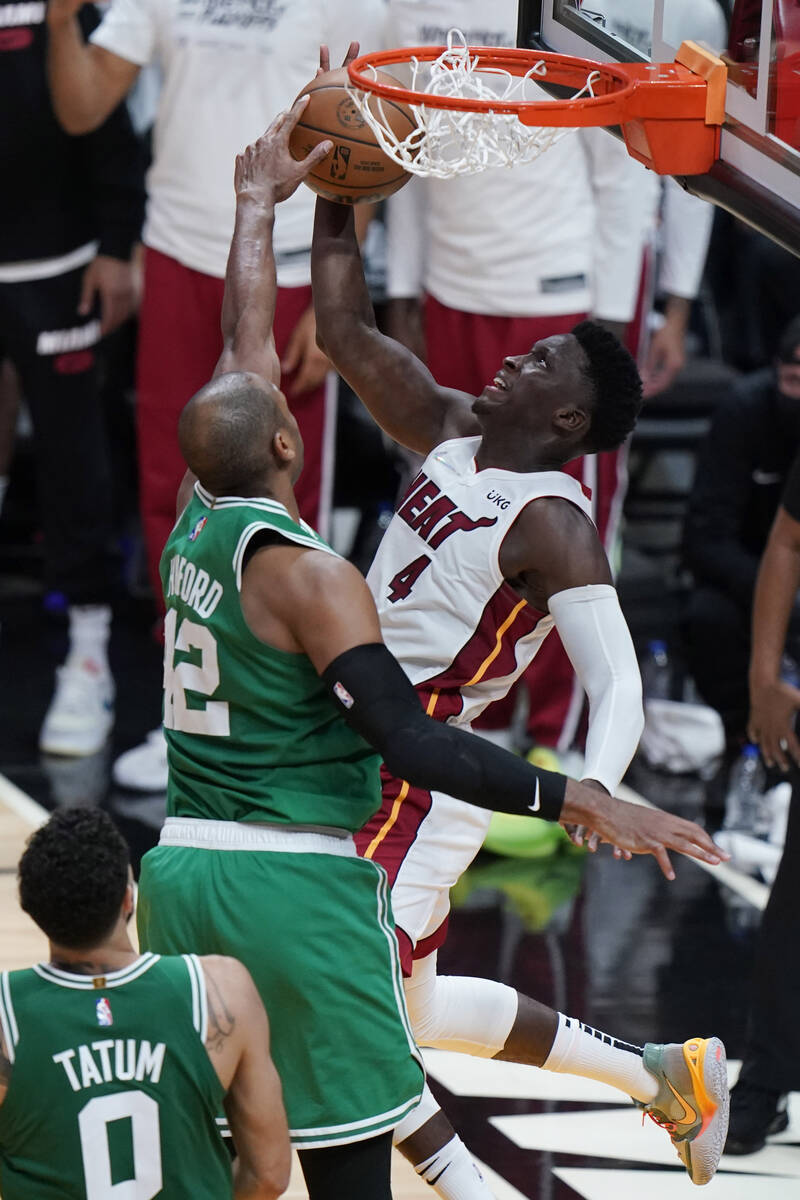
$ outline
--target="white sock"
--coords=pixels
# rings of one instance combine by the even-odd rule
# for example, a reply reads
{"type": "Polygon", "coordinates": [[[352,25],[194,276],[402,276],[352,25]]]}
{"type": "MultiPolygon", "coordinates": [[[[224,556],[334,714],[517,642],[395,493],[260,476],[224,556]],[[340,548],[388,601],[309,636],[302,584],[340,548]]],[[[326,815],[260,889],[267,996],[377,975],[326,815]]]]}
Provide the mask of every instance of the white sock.
{"type": "Polygon", "coordinates": [[[70,605],[69,610],[69,646],[68,659],[84,662],[89,662],[103,671],[108,672],[107,649],[110,634],[111,608],[107,605],[70,605]]]}
{"type": "Polygon", "coordinates": [[[494,1200],[494,1194],[488,1186],[462,1140],[456,1135],[434,1155],[415,1166],[416,1173],[430,1185],[437,1194],[445,1200],[494,1200]]]}
{"type": "Polygon", "coordinates": [[[557,1030],[553,1044],[543,1069],[559,1073],[566,1073],[589,1078],[609,1084],[637,1100],[647,1102],[655,1099],[659,1089],[658,1081],[644,1066],[641,1048],[613,1038],[559,1012],[557,1030]]]}
{"type": "Polygon", "coordinates": [[[0,512],[2,512],[3,505],[6,493],[7,493],[9,482],[9,476],[5,475],[0,475],[0,512]]]}

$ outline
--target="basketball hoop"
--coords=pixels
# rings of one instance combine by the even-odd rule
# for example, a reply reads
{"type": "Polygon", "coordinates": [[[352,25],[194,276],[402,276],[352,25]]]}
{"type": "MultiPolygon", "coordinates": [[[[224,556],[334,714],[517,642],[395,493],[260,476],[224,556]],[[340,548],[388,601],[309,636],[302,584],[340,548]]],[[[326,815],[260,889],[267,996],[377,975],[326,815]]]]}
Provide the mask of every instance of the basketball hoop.
{"type": "Polygon", "coordinates": [[[418,175],[446,178],[534,160],[573,128],[620,125],[629,153],[659,174],[690,175],[707,173],[718,156],[727,74],[724,62],[692,42],[685,42],[672,64],[600,63],[564,55],[511,48],[468,47],[462,33],[452,30],[445,47],[406,48],[362,55],[349,65],[349,93],[386,154],[406,170],[418,175]],[[394,134],[384,108],[391,102],[400,102],[412,112],[417,126],[403,139],[394,134]],[[377,80],[377,71],[400,65],[410,69],[410,87],[377,80]],[[549,89],[568,92],[567,98],[551,99],[549,89]]]}

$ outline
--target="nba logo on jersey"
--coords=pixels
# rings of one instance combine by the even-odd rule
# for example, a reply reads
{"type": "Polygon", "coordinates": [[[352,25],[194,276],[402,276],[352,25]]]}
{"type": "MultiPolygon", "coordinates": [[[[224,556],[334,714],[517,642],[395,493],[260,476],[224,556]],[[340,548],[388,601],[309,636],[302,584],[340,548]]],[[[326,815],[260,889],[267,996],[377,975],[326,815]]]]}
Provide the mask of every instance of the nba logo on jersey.
{"type": "Polygon", "coordinates": [[[333,691],[339,700],[345,708],[350,709],[354,703],[354,699],[339,681],[334,684],[333,691]]]}
{"type": "Polygon", "coordinates": [[[107,1027],[113,1025],[113,1018],[110,1004],[107,998],[103,997],[96,1002],[96,1012],[98,1025],[107,1027]]]}
{"type": "Polygon", "coordinates": [[[205,525],[207,521],[207,517],[204,516],[199,519],[192,529],[188,536],[190,541],[195,541],[205,525]]]}

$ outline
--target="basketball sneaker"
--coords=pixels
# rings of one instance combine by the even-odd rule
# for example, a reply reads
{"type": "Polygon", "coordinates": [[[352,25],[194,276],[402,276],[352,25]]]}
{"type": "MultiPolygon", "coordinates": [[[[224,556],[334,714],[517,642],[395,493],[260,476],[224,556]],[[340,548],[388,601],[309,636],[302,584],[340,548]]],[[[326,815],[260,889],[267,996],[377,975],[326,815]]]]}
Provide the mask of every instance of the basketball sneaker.
{"type": "Polygon", "coordinates": [[[693,1183],[697,1185],[707,1184],[714,1177],[726,1140],[729,1112],[729,1094],[727,1082],[726,1057],[724,1046],[718,1038],[693,1038],[682,1044],[646,1044],[644,1048],[644,1066],[659,1082],[659,1093],[653,1101],[646,1103],[636,1101],[638,1107],[669,1133],[671,1140],[693,1183]]]}
{"type": "Polygon", "coordinates": [[[40,731],[39,749],[46,754],[80,757],[93,755],[102,748],[111,730],[114,719],[114,682],[107,668],[89,659],[70,657],[56,672],[56,687],[40,731]]]}
{"type": "Polygon", "coordinates": [[[117,758],[113,765],[112,776],[114,783],[123,788],[135,791],[152,793],[166,792],[168,784],[167,746],[163,728],[160,726],[147,735],[145,742],[125,752],[117,758]]]}

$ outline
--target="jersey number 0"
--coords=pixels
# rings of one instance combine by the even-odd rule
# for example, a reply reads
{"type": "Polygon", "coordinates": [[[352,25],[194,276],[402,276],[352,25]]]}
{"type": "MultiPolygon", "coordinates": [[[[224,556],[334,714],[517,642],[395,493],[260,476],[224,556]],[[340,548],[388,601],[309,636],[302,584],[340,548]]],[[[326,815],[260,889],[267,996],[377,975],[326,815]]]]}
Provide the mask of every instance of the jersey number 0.
{"type": "Polygon", "coordinates": [[[162,1170],[158,1103],[139,1089],[93,1098],[81,1110],[78,1117],[86,1194],[87,1200],[152,1200],[162,1189],[162,1170]],[[113,1183],[108,1124],[124,1119],[130,1120],[133,1158],[133,1178],[113,1183]]]}

